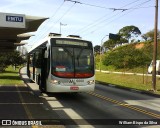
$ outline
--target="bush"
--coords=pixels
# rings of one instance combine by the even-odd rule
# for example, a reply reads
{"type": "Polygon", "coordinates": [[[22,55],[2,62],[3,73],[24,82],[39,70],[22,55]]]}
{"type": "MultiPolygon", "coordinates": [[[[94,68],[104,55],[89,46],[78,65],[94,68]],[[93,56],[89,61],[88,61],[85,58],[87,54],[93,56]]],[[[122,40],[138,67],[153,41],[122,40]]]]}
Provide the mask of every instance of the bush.
{"type": "Polygon", "coordinates": [[[4,53],[0,53],[0,72],[3,72],[10,64],[10,59],[8,54],[4,53]]]}
{"type": "Polygon", "coordinates": [[[132,68],[139,67],[140,65],[140,67],[150,63],[151,61],[151,57],[150,52],[149,54],[146,48],[145,50],[145,47],[140,49],[136,49],[135,46],[135,44],[131,44],[129,45],[120,47],[111,51],[107,53],[106,54],[105,58],[103,62],[103,64],[107,66],[112,65],[116,67],[117,69],[124,68],[124,67],[127,68],[131,69],[132,68]]]}

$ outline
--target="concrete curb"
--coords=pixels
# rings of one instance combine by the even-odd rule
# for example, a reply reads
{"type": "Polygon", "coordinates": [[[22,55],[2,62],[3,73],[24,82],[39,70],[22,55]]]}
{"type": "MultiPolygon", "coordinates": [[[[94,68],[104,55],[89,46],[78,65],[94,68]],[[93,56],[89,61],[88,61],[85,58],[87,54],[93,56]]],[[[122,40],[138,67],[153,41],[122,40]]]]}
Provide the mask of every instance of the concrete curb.
{"type": "Polygon", "coordinates": [[[156,94],[146,91],[135,89],[133,88],[123,87],[119,85],[116,85],[112,84],[99,81],[96,80],[96,84],[97,83],[107,86],[116,88],[125,90],[138,93],[145,94],[150,96],[154,96],[155,97],[160,98],[160,95],[158,94],[156,94]]]}
{"type": "Polygon", "coordinates": [[[23,80],[24,84],[30,88],[32,90],[35,95],[39,96],[43,95],[42,94],[39,89],[39,86],[35,83],[31,81],[27,76],[26,78],[27,74],[25,72],[24,74],[21,70],[25,67],[21,67],[19,70],[19,75],[22,80],[23,80]]]}

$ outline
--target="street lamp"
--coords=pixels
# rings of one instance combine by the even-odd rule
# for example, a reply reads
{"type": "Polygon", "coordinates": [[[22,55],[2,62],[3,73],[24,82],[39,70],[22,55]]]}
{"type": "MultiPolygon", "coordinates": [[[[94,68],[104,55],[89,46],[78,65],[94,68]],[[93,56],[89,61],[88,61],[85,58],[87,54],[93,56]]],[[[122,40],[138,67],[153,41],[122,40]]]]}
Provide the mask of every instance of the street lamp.
{"type": "Polygon", "coordinates": [[[103,40],[106,36],[110,36],[109,35],[105,35],[102,39],[101,41],[100,50],[100,62],[99,69],[101,73],[101,69],[102,57],[102,48],[103,40]]]}
{"type": "Polygon", "coordinates": [[[68,24],[62,24],[60,21],[60,35],[61,33],[61,26],[66,26],[68,24]]]}

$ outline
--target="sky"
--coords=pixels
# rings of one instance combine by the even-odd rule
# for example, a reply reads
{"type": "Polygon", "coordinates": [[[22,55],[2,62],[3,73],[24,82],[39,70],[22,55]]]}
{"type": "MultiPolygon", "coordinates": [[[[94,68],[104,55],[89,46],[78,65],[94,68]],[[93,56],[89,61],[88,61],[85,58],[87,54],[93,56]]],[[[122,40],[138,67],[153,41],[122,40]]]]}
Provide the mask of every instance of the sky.
{"type": "Polygon", "coordinates": [[[67,0],[1,0],[0,5],[0,12],[13,13],[29,15],[33,16],[48,17],[49,19],[42,23],[36,32],[32,33],[32,34],[36,35],[24,42],[28,42],[27,46],[28,48],[35,44],[38,41],[45,37],[49,32],[56,33],[60,33],[60,23],[62,23],[61,28],[61,33],[63,36],[72,35],[80,35],[83,39],[87,40],[92,41],[93,45],[99,45],[104,41],[108,40],[108,34],[111,33],[116,34],[122,27],[133,25],[139,28],[142,34],[146,33],[154,28],[155,6],[155,0],[72,0],[72,2],[67,0]]]}

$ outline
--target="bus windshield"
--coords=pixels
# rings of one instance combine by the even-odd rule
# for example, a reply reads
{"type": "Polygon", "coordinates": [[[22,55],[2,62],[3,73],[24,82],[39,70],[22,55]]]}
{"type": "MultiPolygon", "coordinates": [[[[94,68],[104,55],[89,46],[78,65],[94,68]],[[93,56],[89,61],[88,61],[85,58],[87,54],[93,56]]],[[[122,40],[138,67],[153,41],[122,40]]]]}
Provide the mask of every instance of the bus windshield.
{"type": "Polygon", "coordinates": [[[94,74],[94,68],[93,53],[92,49],[85,48],[81,47],[76,48],[68,47],[52,47],[52,74],[59,77],[76,78],[83,78],[92,77],[94,74]]]}

